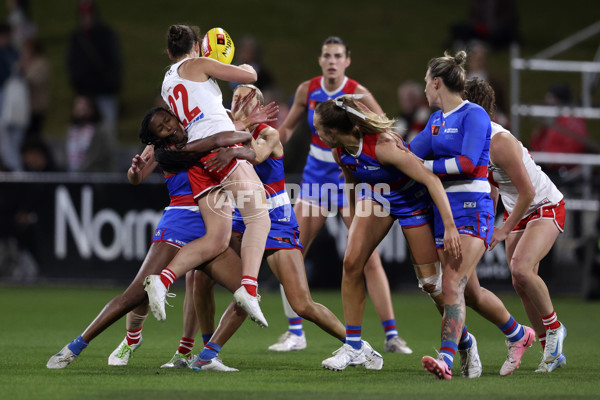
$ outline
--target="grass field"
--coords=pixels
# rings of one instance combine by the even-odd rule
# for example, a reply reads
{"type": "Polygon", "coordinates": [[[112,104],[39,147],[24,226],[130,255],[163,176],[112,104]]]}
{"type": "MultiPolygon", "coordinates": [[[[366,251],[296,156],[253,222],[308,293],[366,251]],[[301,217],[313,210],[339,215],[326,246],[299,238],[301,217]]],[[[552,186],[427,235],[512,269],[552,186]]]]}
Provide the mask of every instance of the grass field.
{"type": "MultiPolygon", "coordinates": [[[[181,399],[185,398],[224,399],[238,398],[251,399],[377,399],[400,398],[487,399],[596,399],[600,397],[600,366],[598,362],[596,332],[600,331],[600,303],[585,303],[576,298],[555,297],[555,307],[570,333],[565,346],[568,364],[551,374],[534,374],[541,356],[541,347],[536,343],[525,355],[519,370],[509,377],[499,377],[498,371],[506,355],[503,337],[496,328],[473,313],[468,314],[468,329],[477,336],[484,371],[481,379],[469,380],[460,377],[458,359],[454,370],[455,378],[449,382],[436,381],[421,368],[420,357],[433,354],[439,343],[439,320],[430,301],[418,293],[393,295],[399,331],[415,352],[411,355],[384,354],[385,364],[381,371],[368,371],[361,367],[335,372],[322,369],[319,363],[340,345],[312,324],[305,322],[308,350],[286,354],[265,351],[287,327],[277,291],[264,293],[261,305],[271,325],[263,330],[248,321],[223,349],[221,355],[226,364],[240,369],[239,373],[214,373],[185,370],[159,370],[159,366],[171,358],[181,334],[181,317],[182,291],[172,302],[176,307],[168,310],[168,320],[160,323],[150,316],[143,331],[144,343],[126,367],[107,367],[107,357],[124,336],[124,320],[118,322],[93,341],[77,360],[64,370],[47,370],[45,365],[49,357],[82,332],[103,306],[120,289],[76,288],[4,288],[0,290],[0,372],[0,397],[4,399],[181,399]]],[[[363,327],[363,337],[381,352],[383,345],[383,330],[369,302],[363,327]]],[[[338,292],[315,292],[312,296],[341,316],[341,300],[338,292]]],[[[517,296],[509,294],[501,296],[518,321],[526,321],[517,296]]],[[[220,290],[217,294],[217,309],[224,309],[231,295],[220,290]]]]}

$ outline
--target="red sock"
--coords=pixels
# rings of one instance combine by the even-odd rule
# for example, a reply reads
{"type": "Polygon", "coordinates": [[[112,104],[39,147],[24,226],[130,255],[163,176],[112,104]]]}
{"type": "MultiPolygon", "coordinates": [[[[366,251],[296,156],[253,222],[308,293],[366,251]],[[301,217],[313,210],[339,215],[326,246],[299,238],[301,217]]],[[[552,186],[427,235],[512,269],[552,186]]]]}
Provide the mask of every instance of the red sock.
{"type": "Polygon", "coordinates": [[[258,284],[257,282],[257,278],[250,276],[243,275],[242,278],[241,284],[245,287],[248,293],[252,296],[256,297],[257,295],[257,288],[258,284]]]}
{"type": "Polygon", "coordinates": [[[185,355],[189,354],[192,350],[194,345],[195,340],[190,338],[182,337],[180,341],[180,346],[179,344],[178,352],[185,355]]]}
{"type": "Polygon", "coordinates": [[[166,268],[164,269],[163,269],[160,275],[161,282],[162,282],[167,289],[168,290],[173,282],[178,279],[177,278],[177,277],[170,269],[166,268]]]}
{"type": "Polygon", "coordinates": [[[543,350],[545,349],[546,341],[546,334],[544,333],[545,334],[538,335],[538,338],[543,350]]]}
{"type": "Polygon", "coordinates": [[[133,330],[127,330],[127,334],[126,337],[127,343],[129,346],[137,344],[140,342],[142,335],[141,336],[142,328],[141,326],[139,329],[133,330]]]}
{"type": "Polygon", "coordinates": [[[542,321],[544,325],[546,330],[551,329],[556,329],[560,328],[561,325],[557,318],[555,311],[553,309],[552,313],[546,316],[542,316],[542,321]]]}

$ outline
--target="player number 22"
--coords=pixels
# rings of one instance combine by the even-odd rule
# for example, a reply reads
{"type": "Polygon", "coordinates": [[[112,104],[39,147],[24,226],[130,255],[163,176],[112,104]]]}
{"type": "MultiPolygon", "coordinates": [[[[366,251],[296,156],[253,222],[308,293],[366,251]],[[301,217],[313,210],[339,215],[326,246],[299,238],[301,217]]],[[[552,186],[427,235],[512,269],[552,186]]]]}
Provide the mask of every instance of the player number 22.
{"type": "Polygon", "coordinates": [[[188,103],[188,93],[184,85],[178,84],[173,90],[173,96],[169,96],[168,99],[171,107],[177,116],[178,115],[181,119],[182,115],[179,114],[177,107],[176,102],[181,96],[181,101],[183,112],[185,116],[181,122],[185,126],[197,116],[201,113],[201,110],[197,107],[190,111],[188,103]]]}

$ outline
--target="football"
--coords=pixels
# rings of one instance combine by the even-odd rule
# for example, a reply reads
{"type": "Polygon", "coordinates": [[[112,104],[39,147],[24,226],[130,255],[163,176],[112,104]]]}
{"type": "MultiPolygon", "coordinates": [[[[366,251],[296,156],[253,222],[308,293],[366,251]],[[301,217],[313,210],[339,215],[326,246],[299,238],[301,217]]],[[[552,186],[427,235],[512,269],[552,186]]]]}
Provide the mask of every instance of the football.
{"type": "Polygon", "coordinates": [[[229,64],[232,62],[234,55],[235,47],[233,41],[228,33],[224,29],[216,27],[218,28],[213,28],[208,31],[203,38],[201,48],[202,56],[212,58],[224,63],[229,64]]]}

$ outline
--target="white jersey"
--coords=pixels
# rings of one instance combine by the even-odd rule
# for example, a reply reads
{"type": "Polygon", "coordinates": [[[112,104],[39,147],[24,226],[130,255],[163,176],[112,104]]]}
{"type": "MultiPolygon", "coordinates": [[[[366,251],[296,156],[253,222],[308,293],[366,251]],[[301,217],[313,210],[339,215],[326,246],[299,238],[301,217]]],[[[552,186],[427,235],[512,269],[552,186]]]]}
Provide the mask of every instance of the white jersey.
{"type": "Polygon", "coordinates": [[[181,77],[178,72],[178,67],[191,58],[187,58],[172,65],[166,73],[163,81],[161,93],[162,98],[183,124],[188,135],[188,141],[205,138],[224,131],[235,131],[235,127],[222,103],[222,94],[216,80],[211,78],[203,82],[190,81],[181,77]]]}
{"type": "MultiPolygon", "coordinates": [[[[557,188],[550,179],[535,162],[525,147],[519,142],[522,153],[522,160],[529,177],[535,190],[535,196],[531,204],[524,217],[526,217],[540,207],[547,204],[557,204],[564,196],[557,188]]],[[[517,189],[505,171],[493,164],[490,158],[490,164],[488,168],[492,174],[493,184],[498,187],[505,210],[510,214],[512,213],[517,200],[518,193],[517,189]]],[[[494,135],[500,132],[510,132],[497,123],[492,122],[492,131],[491,136],[493,141],[494,135]]]]}

